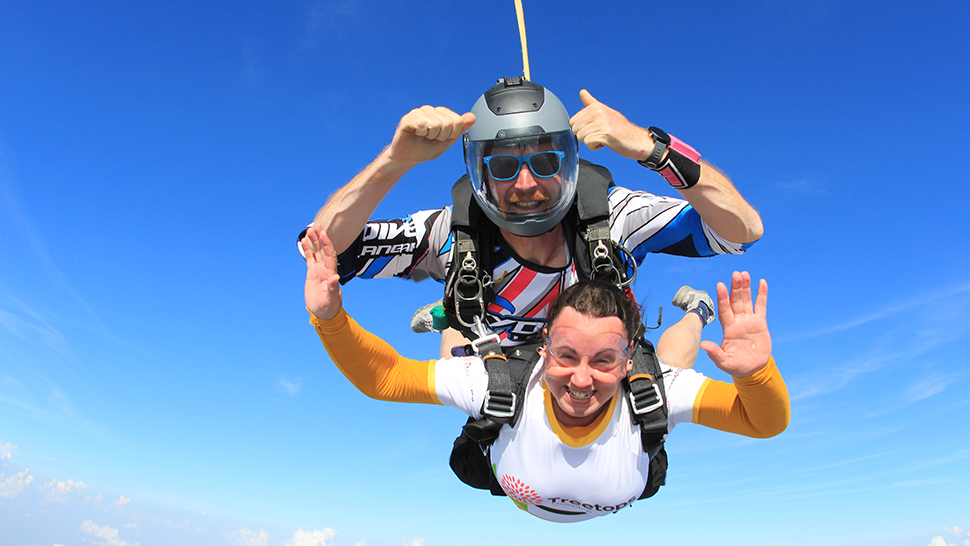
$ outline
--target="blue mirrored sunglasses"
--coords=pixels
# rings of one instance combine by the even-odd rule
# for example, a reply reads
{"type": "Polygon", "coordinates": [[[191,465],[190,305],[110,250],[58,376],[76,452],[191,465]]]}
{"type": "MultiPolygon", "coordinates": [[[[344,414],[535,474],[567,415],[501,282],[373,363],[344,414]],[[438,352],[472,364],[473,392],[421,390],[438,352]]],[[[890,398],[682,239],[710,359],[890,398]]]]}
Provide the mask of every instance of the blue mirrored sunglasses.
{"type": "Polygon", "coordinates": [[[561,151],[544,151],[526,155],[494,155],[485,157],[484,161],[492,178],[499,181],[506,181],[514,179],[518,174],[522,164],[527,162],[534,175],[545,178],[554,176],[559,173],[561,165],[565,152],[561,151]]]}

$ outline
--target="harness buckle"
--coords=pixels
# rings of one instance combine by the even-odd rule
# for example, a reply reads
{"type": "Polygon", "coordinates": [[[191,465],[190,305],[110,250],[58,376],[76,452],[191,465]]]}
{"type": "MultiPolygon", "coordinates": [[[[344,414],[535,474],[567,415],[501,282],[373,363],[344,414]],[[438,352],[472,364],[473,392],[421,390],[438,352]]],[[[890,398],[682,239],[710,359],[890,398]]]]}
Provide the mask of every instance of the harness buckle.
{"type": "Polygon", "coordinates": [[[633,413],[637,415],[642,415],[653,411],[662,407],[664,403],[658,385],[652,382],[649,384],[652,389],[652,397],[643,396],[651,392],[649,388],[644,390],[635,392],[632,385],[628,395],[633,413]],[[642,408],[638,399],[643,400],[642,408]]]}
{"type": "Polygon", "coordinates": [[[513,417],[517,399],[516,393],[495,393],[497,397],[493,398],[491,391],[486,391],[483,407],[483,413],[490,416],[500,418],[509,418],[513,417]],[[497,406],[493,408],[493,404],[497,406]]]}
{"type": "MultiPolygon", "coordinates": [[[[500,339],[498,335],[493,333],[486,335],[481,335],[481,337],[471,341],[471,345],[475,354],[480,354],[479,347],[488,343],[492,342],[500,345],[500,339]]],[[[480,321],[475,320],[477,324],[480,324],[480,321]]]]}
{"type": "MultiPolygon", "coordinates": [[[[458,321],[466,327],[473,328],[476,322],[485,314],[484,293],[485,285],[478,275],[478,265],[472,253],[468,252],[463,259],[457,277],[457,282],[455,286],[455,314],[458,321]],[[467,321],[465,314],[466,310],[473,312],[472,322],[467,321]]],[[[490,282],[490,278],[485,278],[486,282],[490,282]]]]}
{"type": "Polygon", "coordinates": [[[595,247],[592,248],[591,265],[591,278],[619,285],[622,281],[622,277],[619,270],[613,262],[610,256],[609,250],[603,239],[597,239],[595,247]]]}
{"type": "MultiPolygon", "coordinates": [[[[473,324],[468,325],[474,334],[475,333],[478,337],[470,343],[474,350],[475,354],[480,354],[479,346],[492,342],[500,345],[501,341],[498,335],[486,328],[482,321],[480,316],[475,316],[473,324]]],[[[500,351],[500,347],[496,349],[500,351]]]]}

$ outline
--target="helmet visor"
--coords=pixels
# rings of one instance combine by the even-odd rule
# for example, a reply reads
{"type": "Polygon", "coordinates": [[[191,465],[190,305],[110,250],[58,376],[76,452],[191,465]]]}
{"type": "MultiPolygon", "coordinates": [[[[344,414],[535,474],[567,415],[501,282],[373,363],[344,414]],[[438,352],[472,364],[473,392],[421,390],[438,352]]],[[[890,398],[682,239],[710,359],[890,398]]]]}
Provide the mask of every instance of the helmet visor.
{"type": "Polygon", "coordinates": [[[576,138],[570,130],[554,133],[522,136],[513,138],[481,141],[465,140],[465,155],[466,165],[476,199],[486,212],[513,224],[555,218],[555,223],[571,205],[575,192],[578,167],[578,152],[576,138]]]}

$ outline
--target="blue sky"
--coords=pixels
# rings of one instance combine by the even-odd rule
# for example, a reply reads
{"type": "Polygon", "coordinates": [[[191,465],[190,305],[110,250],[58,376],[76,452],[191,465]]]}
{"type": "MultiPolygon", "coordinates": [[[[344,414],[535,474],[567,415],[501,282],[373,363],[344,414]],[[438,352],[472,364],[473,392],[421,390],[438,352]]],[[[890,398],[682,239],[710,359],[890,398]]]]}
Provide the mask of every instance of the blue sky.
{"type": "MultiPolygon", "coordinates": [[[[523,514],[507,501],[464,487],[449,471],[446,456],[464,418],[454,409],[381,403],[363,397],[336,371],[307,322],[302,293],[305,270],[294,238],[329,196],[381,151],[402,114],[425,103],[464,111],[499,77],[522,73],[521,54],[512,1],[399,3],[345,0],[248,3],[6,2],[0,17],[0,532],[3,545],[439,545],[611,540],[693,545],[967,546],[970,542],[970,369],[965,349],[970,341],[970,260],[964,249],[969,234],[970,8],[965,2],[764,1],[748,3],[525,2],[532,79],[552,89],[574,114],[582,87],[641,126],[656,125],[685,140],[728,174],[765,220],[766,235],[747,255],[704,260],[658,257],[647,260],[636,290],[653,317],[683,283],[710,290],[737,268],[767,279],[775,355],[792,395],[792,425],[778,438],[757,441],[684,425],[671,436],[668,484],[656,497],[613,516],[575,525],[554,525],[523,514]],[[473,516],[490,523],[469,533],[473,516]]],[[[411,357],[437,355],[435,336],[411,334],[408,325],[412,310],[439,297],[439,285],[359,280],[344,289],[349,313],[411,357]]],[[[385,218],[448,204],[450,184],[462,173],[461,149],[411,171],[377,211],[385,218]]],[[[661,178],[614,154],[582,150],[584,158],[609,166],[620,185],[672,195],[661,178]]],[[[726,378],[704,355],[696,367],[713,378],[726,378]]],[[[714,325],[704,335],[719,341],[714,325]]]]}

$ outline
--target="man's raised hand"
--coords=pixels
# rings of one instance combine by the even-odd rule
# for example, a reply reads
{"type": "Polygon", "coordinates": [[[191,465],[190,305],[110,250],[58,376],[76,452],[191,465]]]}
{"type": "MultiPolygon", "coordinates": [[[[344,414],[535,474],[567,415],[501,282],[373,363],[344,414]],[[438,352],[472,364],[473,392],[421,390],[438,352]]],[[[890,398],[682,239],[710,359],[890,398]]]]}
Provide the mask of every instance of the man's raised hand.
{"type": "Polygon", "coordinates": [[[570,119],[570,125],[578,140],[586,144],[590,150],[597,150],[605,146],[622,156],[636,160],[646,159],[651,154],[654,145],[653,140],[648,131],[633,124],[617,111],[598,101],[584,88],[579,95],[585,107],[570,119]]]}
{"type": "Polygon", "coordinates": [[[445,107],[434,107],[426,105],[411,111],[403,117],[399,123],[388,151],[390,159],[395,163],[410,167],[422,162],[433,160],[438,157],[460,138],[475,122],[475,115],[470,112],[460,115],[445,107]]]}

